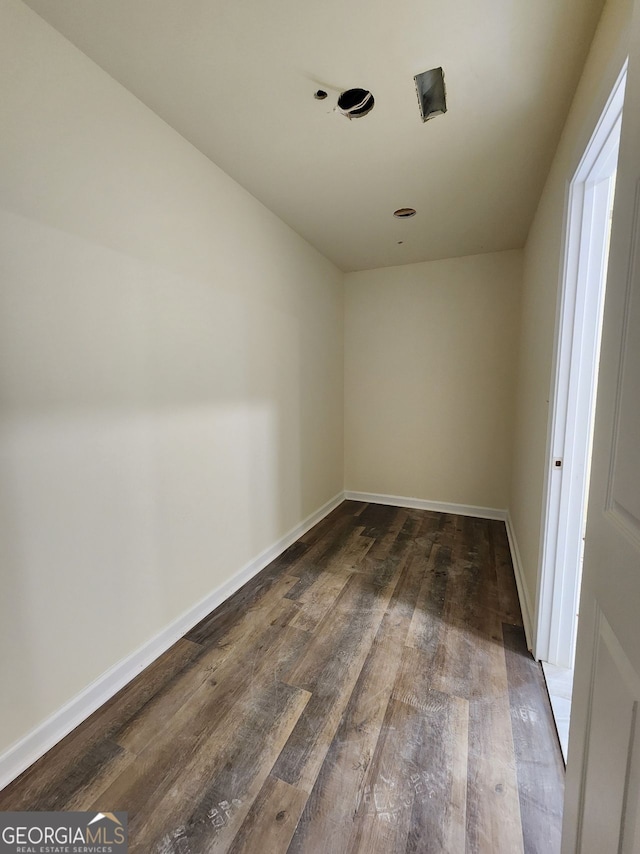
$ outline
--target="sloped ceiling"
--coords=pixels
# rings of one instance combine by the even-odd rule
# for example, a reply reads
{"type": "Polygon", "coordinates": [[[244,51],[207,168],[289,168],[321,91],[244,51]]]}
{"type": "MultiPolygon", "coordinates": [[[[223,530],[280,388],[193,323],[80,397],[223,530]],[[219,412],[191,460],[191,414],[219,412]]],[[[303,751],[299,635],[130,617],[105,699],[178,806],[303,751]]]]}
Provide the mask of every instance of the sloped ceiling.
{"type": "Polygon", "coordinates": [[[343,270],[348,271],[522,247],[603,5],[602,0],[384,0],[324,0],[320,4],[296,0],[26,0],[27,4],[343,270]],[[449,112],[426,123],[421,121],[413,80],[415,74],[438,65],[444,68],[449,112]],[[350,121],[334,110],[339,92],[352,86],[372,90],[377,104],[369,116],[350,121]],[[403,221],[393,219],[392,210],[404,206],[417,208],[417,217],[403,221]],[[330,94],[324,102],[312,97],[320,86],[330,94]]]}

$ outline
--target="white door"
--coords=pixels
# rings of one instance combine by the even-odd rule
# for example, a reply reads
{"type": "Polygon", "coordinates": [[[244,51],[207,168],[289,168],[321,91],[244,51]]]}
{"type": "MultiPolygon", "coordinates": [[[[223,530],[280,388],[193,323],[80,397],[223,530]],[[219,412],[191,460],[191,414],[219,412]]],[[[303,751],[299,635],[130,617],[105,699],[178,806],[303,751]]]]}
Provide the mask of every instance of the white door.
{"type": "Polygon", "coordinates": [[[640,853],[640,723],[637,719],[640,691],[640,0],[636,0],[623,118],[602,339],[591,478],[566,786],[563,852],[589,854],[640,853]]]}

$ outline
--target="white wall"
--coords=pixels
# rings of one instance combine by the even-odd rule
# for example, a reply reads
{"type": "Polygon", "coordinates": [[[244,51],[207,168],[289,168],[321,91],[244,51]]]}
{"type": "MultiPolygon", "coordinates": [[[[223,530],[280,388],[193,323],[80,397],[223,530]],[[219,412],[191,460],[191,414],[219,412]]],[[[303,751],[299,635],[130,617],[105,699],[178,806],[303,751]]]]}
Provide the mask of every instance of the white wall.
{"type": "Polygon", "coordinates": [[[345,483],[346,489],[502,509],[507,508],[521,271],[521,251],[508,251],[347,274],[345,278],[345,483]]]}
{"type": "Polygon", "coordinates": [[[343,488],[343,274],[18,0],[3,0],[0,12],[0,342],[0,502],[2,594],[0,598],[0,751],[25,734],[107,669],[141,645],[343,488]]]}
{"type": "Polygon", "coordinates": [[[524,254],[523,291],[517,391],[515,437],[510,506],[513,527],[522,560],[522,569],[530,602],[536,601],[540,555],[541,523],[547,465],[547,444],[558,295],[561,273],[567,187],[582,156],[626,57],[626,32],[630,11],[629,0],[610,0],[606,5],[530,231],[524,254]]]}

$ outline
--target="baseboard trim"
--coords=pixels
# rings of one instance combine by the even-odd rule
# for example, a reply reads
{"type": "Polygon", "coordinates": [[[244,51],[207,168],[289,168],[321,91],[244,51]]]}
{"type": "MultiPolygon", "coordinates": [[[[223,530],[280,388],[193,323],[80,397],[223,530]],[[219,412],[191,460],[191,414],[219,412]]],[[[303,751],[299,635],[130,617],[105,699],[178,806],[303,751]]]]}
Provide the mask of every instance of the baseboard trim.
{"type": "Polygon", "coordinates": [[[509,543],[520,605],[522,614],[527,646],[530,651],[533,650],[532,616],[533,611],[529,597],[523,571],[523,566],[515,534],[515,530],[509,513],[507,513],[506,524],[507,535],[509,543]]]}
{"type": "Polygon", "coordinates": [[[371,503],[384,504],[393,506],[433,511],[487,519],[506,521],[508,511],[494,508],[434,501],[409,497],[349,491],[345,491],[344,495],[345,499],[371,503]]]}
{"type": "Polygon", "coordinates": [[[337,507],[344,499],[344,493],[340,492],[238,571],[226,582],[214,590],[194,606],[180,616],[144,645],[108,670],[81,692],[0,756],[0,791],[120,690],[205,617],[283,552],[300,537],[337,507]]]}

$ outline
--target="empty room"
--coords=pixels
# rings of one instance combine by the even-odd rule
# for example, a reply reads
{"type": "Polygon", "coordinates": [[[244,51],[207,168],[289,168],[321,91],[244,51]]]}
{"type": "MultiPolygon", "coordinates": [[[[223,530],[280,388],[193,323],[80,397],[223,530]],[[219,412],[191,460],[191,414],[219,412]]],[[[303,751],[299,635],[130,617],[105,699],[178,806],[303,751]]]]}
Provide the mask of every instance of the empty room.
{"type": "Polygon", "coordinates": [[[640,0],[575,0],[301,4],[286,0],[3,0],[0,9],[0,852],[180,854],[396,854],[550,854],[640,854],[640,286],[640,0]]]}

